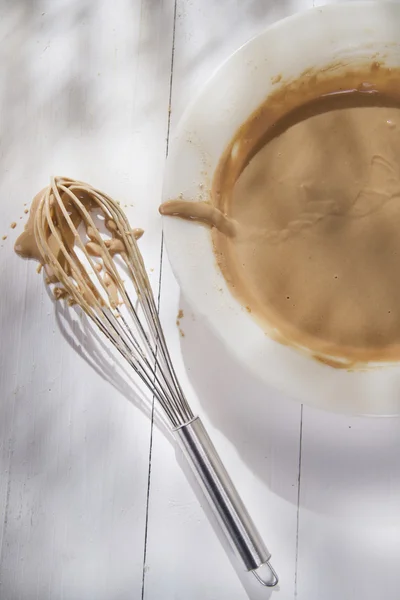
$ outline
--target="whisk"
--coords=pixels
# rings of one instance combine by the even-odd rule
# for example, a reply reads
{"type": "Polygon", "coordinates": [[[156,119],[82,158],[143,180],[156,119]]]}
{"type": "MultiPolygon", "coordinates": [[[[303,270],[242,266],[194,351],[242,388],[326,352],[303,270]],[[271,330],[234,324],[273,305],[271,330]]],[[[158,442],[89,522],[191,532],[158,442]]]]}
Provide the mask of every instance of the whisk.
{"type": "Polygon", "coordinates": [[[134,370],[158,401],[171,425],[175,437],[196,477],[213,513],[231,545],[246,566],[264,586],[273,587],[278,583],[278,577],[269,562],[271,555],[264,544],[219,457],[199,417],[194,415],[184,395],[174,370],[159,319],[157,308],[141,254],[135,238],[135,234],[119,204],[100,191],[84,183],[70,179],[58,177],[52,178],[50,184],[31,213],[34,235],[29,240],[36,245],[30,255],[40,256],[48,277],[47,283],[55,283],[55,297],[65,297],[70,303],[79,305],[105,335],[134,370]],[[263,578],[257,571],[262,564],[269,568],[269,578],[263,578]]]}

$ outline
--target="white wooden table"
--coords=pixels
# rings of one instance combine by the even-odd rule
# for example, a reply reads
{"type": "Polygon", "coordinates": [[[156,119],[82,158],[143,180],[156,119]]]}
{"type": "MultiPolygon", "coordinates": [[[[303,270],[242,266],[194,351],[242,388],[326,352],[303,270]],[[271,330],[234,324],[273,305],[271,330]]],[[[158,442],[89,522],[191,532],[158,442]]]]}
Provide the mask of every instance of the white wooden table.
{"type": "Polygon", "coordinates": [[[151,406],[131,384],[131,376],[116,366],[111,356],[89,354],[83,322],[70,320],[60,305],[55,307],[33,267],[13,255],[13,242],[23,227],[25,206],[53,173],[86,180],[121,200],[134,224],[146,230],[141,245],[156,293],[160,292],[161,316],[179,377],[194,407],[200,411],[228,468],[269,547],[281,579],[280,589],[271,595],[282,600],[398,600],[400,596],[400,425],[399,419],[360,419],[321,413],[287,399],[251,378],[232,358],[181,297],[162,246],[161,221],[157,213],[169,134],[191,97],[220,62],[245,41],[273,21],[313,4],[312,0],[39,0],[0,0],[0,187],[0,242],[0,371],[0,600],[236,600],[271,597],[248,576],[236,573],[179,465],[169,440],[152,424],[151,406]],[[175,323],[179,308],[183,310],[182,337],[175,323]]]}

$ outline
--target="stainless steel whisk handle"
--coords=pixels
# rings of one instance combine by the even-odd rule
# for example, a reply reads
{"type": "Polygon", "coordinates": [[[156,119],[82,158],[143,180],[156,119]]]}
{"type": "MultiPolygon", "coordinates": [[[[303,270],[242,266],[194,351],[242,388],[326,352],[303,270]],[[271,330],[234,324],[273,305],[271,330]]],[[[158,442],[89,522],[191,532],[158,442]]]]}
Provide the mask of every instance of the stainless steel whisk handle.
{"type": "Polygon", "coordinates": [[[269,563],[271,555],[261,538],[250,516],[219,457],[213,444],[199,417],[197,417],[188,423],[174,430],[174,434],[195,476],[210,507],[225,535],[233,548],[242,560],[247,571],[252,571],[259,582],[268,587],[274,587],[278,582],[278,577],[269,563]],[[264,564],[268,564],[271,574],[271,580],[265,580],[255,571],[264,564]]]}

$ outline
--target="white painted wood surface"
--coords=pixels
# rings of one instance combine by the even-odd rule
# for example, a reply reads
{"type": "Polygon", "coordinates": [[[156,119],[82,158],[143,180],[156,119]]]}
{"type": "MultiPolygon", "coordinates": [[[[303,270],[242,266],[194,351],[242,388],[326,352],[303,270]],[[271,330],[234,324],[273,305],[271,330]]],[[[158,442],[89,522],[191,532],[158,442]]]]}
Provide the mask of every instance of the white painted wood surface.
{"type": "Polygon", "coordinates": [[[270,548],[282,583],[272,597],[305,600],[398,600],[400,545],[400,420],[366,419],[324,414],[299,405],[256,382],[236,363],[180,296],[165,254],[161,255],[161,223],[157,213],[169,127],[174,127],[192,95],[224,58],[271,22],[313,4],[311,0],[220,0],[97,0],[1,0],[0,39],[0,150],[0,239],[0,284],[2,296],[0,304],[0,600],[139,600],[239,600],[271,597],[231,563],[204,514],[169,441],[151,421],[151,404],[132,383],[130,374],[116,366],[111,355],[98,351],[79,319],[68,320],[60,306],[54,306],[33,266],[14,257],[12,244],[23,225],[25,205],[53,172],[89,181],[121,200],[133,222],[147,231],[141,245],[156,294],[161,274],[161,316],[179,376],[193,406],[201,412],[219,451],[270,548]],[[179,308],[183,310],[182,338],[175,322],[179,308]]]}

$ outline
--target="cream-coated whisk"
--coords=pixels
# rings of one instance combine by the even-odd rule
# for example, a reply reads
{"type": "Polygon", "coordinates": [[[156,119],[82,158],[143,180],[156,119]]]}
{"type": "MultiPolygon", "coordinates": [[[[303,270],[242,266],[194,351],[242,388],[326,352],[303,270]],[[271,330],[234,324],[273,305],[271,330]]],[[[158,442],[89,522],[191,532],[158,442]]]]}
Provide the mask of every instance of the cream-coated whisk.
{"type": "Polygon", "coordinates": [[[194,415],[185,397],[175,373],[158,316],[157,308],[141,254],[127,218],[118,204],[108,196],[85,183],[58,177],[53,179],[32,213],[34,240],[51,282],[56,284],[55,293],[80,306],[132,367],[158,401],[169,421],[174,435],[194,473],[217,521],[247,570],[252,571],[263,586],[274,587],[279,579],[269,563],[271,555],[264,544],[219,457],[199,417],[194,415]],[[270,579],[261,577],[256,570],[265,563],[269,568],[270,579]]]}

